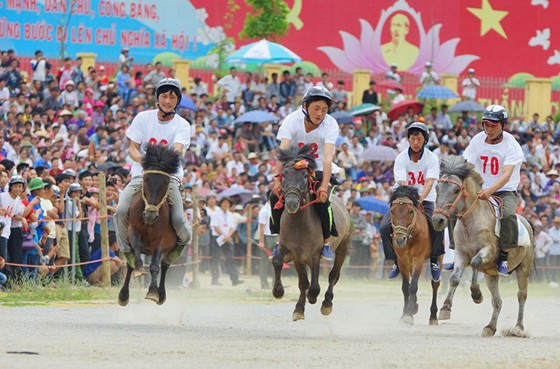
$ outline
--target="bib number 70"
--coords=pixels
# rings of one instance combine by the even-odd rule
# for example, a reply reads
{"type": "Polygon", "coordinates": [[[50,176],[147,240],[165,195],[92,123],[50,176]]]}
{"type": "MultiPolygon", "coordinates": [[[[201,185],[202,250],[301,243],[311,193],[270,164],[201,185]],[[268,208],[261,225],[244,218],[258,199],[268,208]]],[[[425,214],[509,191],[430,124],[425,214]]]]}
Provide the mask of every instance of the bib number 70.
{"type": "Polygon", "coordinates": [[[497,157],[493,156],[489,158],[488,156],[480,156],[480,157],[482,161],[482,169],[483,173],[487,173],[488,169],[488,165],[489,167],[489,170],[492,175],[497,175],[499,172],[499,161],[497,157]]]}

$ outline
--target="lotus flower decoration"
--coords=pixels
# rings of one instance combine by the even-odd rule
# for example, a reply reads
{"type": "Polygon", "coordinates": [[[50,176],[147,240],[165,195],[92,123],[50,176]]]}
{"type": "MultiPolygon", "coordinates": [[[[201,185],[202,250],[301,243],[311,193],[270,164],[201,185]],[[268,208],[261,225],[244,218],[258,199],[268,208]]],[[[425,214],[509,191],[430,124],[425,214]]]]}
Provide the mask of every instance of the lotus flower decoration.
{"type": "Polygon", "coordinates": [[[326,54],[335,66],[344,71],[350,73],[356,69],[369,69],[374,74],[384,73],[389,70],[389,65],[383,57],[381,51],[381,39],[383,27],[391,15],[398,13],[406,13],[415,21],[418,28],[419,40],[418,57],[406,71],[412,74],[422,74],[426,62],[430,61],[437,73],[459,74],[465,70],[471,62],[480,58],[475,55],[454,55],[460,39],[456,38],[440,43],[440,36],[441,24],[436,24],[426,32],[423,25],[420,13],[411,8],[405,0],[397,0],[393,6],[381,12],[380,18],[375,30],[370,23],[363,19],[359,19],[361,30],[360,39],[344,31],[339,31],[343,42],[343,49],[330,46],[322,46],[317,49],[326,54]]]}

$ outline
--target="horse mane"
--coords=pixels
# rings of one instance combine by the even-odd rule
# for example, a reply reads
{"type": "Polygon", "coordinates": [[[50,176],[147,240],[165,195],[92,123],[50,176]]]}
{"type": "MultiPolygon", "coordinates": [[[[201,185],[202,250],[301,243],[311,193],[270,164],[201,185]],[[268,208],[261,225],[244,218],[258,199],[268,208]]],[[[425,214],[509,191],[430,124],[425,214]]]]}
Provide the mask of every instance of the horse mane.
{"type": "Polygon", "coordinates": [[[177,171],[181,162],[179,153],[171,146],[165,146],[161,144],[156,145],[150,144],[146,144],[146,152],[142,160],[142,168],[145,170],[157,170],[172,174],[177,171]]]}
{"type": "Polygon", "coordinates": [[[410,186],[398,186],[393,192],[390,198],[390,205],[392,206],[393,202],[397,199],[403,197],[410,199],[413,203],[414,208],[419,206],[419,200],[420,196],[416,187],[410,186]]]}
{"type": "Polygon", "coordinates": [[[466,161],[466,159],[461,156],[452,155],[447,159],[442,160],[440,168],[440,172],[441,176],[445,175],[449,176],[454,175],[458,177],[462,180],[465,180],[469,176],[477,185],[482,186],[483,182],[482,176],[474,170],[474,166],[466,161]]]}
{"type": "Polygon", "coordinates": [[[289,163],[294,163],[300,160],[306,160],[309,164],[309,168],[313,170],[317,169],[317,165],[314,156],[314,152],[310,144],[306,144],[300,147],[293,145],[289,148],[285,150],[279,149],[277,156],[278,158],[285,166],[289,163]]]}

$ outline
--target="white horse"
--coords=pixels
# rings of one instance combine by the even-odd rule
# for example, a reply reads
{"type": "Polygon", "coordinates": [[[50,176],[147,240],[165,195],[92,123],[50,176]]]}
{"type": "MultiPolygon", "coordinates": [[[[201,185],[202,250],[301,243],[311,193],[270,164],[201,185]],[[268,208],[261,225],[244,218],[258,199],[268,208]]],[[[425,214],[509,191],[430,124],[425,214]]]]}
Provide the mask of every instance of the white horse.
{"type": "MultiPolygon", "coordinates": [[[[452,156],[441,162],[441,177],[437,186],[437,192],[436,209],[433,216],[434,228],[439,231],[443,230],[451,217],[457,217],[457,223],[453,232],[455,248],[454,270],[450,280],[450,289],[447,297],[440,311],[439,320],[450,319],[451,308],[453,296],[466,266],[470,265],[473,269],[473,277],[471,287],[471,296],[475,303],[482,303],[482,295],[477,279],[477,271],[483,272],[492,297],[493,314],[489,324],[483,330],[482,335],[486,337],[494,335],[496,331],[497,321],[502,305],[502,300],[499,293],[499,276],[497,272],[496,263],[499,252],[498,243],[499,239],[495,230],[497,217],[494,212],[494,208],[488,200],[481,200],[477,198],[477,194],[480,190],[483,182],[482,178],[464,158],[459,156],[452,156]]],[[[511,249],[508,254],[508,269],[510,273],[515,271],[517,276],[519,309],[516,327],[506,334],[517,336],[525,336],[523,323],[524,307],[527,298],[528,280],[534,256],[534,240],[531,226],[526,219],[518,215],[525,232],[529,235],[530,241],[528,247],[519,246],[511,249]]]]}

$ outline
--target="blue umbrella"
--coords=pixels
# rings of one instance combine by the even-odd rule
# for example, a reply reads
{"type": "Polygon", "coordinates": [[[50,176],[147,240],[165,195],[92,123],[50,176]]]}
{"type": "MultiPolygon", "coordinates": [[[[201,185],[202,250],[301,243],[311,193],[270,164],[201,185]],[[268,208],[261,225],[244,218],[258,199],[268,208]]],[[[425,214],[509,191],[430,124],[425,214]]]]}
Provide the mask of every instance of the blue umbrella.
{"type": "Polygon", "coordinates": [[[256,123],[275,122],[280,119],[278,117],[268,112],[259,110],[254,110],[248,112],[241,115],[236,119],[235,119],[234,123],[242,123],[247,122],[256,123]]]}
{"type": "Polygon", "coordinates": [[[457,94],[447,87],[438,85],[426,87],[419,91],[417,95],[418,98],[437,99],[443,99],[458,98],[457,94]]]}
{"type": "Polygon", "coordinates": [[[195,104],[193,100],[189,97],[185,95],[182,95],[181,100],[180,104],[179,102],[179,107],[187,109],[194,111],[197,111],[197,109],[195,104]]]}
{"type": "Polygon", "coordinates": [[[364,196],[355,201],[364,210],[373,211],[382,214],[386,214],[389,210],[389,204],[385,201],[376,197],[372,196],[364,196]]]}
{"type": "Polygon", "coordinates": [[[450,113],[457,113],[465,111],[468,112],[483,112],[485,109],[482,105],[474,101],[470,100],[465,100],[458,103],[452,107],[447,111],[450,113]]]}
{"type": "Polygon", "coordinates": [[[296,54],[287,48],[279,44],[264,39],[244,46],[227,57],[226,60],[229,63],[245,63],[260,64],[271,63],[282,64],[287,63],[300,62],[301,58],[296,54]]]}
{"type": "Polygon", "coordinates": [[[342,124],[353,123],[354,116],[351,114],[345,111],[338,111],[331,114],[330,115],[339,123],[337,124],[342,124]]]}
{"type": "Polygon", "coordinates": [[[375,111],[380,110],[380,107],[376,105],[369,103],[364,103],[357,106],[356,106],[349,110],[349,113],[355,116],[360,115],[365,115],[373,113],[375,111]]]}

